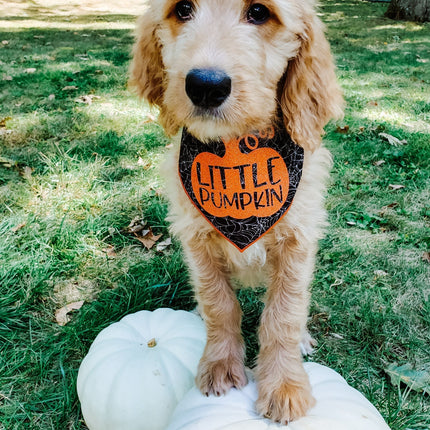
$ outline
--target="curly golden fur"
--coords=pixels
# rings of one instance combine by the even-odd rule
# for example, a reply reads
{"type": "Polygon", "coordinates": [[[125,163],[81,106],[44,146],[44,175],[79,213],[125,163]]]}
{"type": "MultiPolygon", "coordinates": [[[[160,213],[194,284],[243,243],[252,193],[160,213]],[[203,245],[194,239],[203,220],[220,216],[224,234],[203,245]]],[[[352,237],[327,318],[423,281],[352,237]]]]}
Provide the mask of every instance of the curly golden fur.
{"type": "Polygon", "coordinates": [[[304,415],[314,402],[307,377],[302,365],[300,343],[304,338],[309,343],[306,325],[309,297],[308,286],[312,279],[317,242],[321,238],[326,221],[323,199],[331,158],[327,150],[321,147],[323,128],[329,119],[342,116],[343,100],[336,81],[332,57],[312,0],[189,0],[193,14],[186,20],[179,19],[176,11],[178,0],[150,0],[145,13],[139,20],[131,68],[131,83],[142,97],[160,109],[159,119],[167,134],[174,135],[183,127],[201,141],[239,136],[271,124],[280,109],[285,127],[295,142],[305,149],[305,157],[302,178],[290,210],[266,235],[241,253],[214,229],[201,215],[186,196],[176,173],[180,140],[177,135],[165,172],[169,175],[167,190],[171,204],[169,219],[174,233],[181,239],[195,289],[200,311],[206,323],[208,339],[195,382],[203,393],[221,395],[233,387],[241,388],[247,383],[243,365],[245,352],[241,331],[241,310],[235,296],[233,279],[239,280],[242,285],[267,285],[267,293],[259,331],[260,349],[256,369],[259,391],[256,407],[259,413],[276,421],[287,423],[304,415]],[[208,116],[196,109],[186,92],[185,81],[190,69],[222,69],[231,79],[231,92],[226,100],[208,116]],[[255,4],[264,6],[271,14],[263,23],[250,22],[247,12],[255,4]]]}

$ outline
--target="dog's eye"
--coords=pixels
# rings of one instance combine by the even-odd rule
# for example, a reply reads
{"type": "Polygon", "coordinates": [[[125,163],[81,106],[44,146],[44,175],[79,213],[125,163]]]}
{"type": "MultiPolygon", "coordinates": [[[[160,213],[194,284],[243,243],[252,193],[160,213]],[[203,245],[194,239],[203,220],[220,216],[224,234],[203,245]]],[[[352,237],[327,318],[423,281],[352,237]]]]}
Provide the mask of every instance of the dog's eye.
{"type": "Polygon", "coordinates": [[[269,9],[265,6],[261,4],[257,3],[253,4],[247,11],[247,21],[252,24],[259,25],[265,23],[270,17],[270,13],[269,9]]]}
{"type": "Polygon", "coordinates": [[[194,9],[193,8],[193,4],[189,1],[185,0],[181,0],[183,1],[178,2],[175,7],[175,13],[178,19],[182,21],[186,21],[191,19],[193,14],[194,9]]]}

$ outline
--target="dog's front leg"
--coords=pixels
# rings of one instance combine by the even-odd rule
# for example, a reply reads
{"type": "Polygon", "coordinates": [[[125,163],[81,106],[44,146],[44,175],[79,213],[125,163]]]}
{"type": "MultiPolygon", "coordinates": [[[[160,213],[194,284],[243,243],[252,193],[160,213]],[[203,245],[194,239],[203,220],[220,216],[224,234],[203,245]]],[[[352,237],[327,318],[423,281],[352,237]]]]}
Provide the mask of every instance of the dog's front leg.
{"type": "Polygon", "coordinates": [[[269,252],[269,264],[271,272],[271,277],[267,292],[265,307],[263,312],[259,331],[260,347],[256,374],[258,383],[259,396],[256,405],[259,413],[275,421],[285,424],[304,415],[314,403],[308,378],[303,368],[300,345],[303,336],[306,332],[306,324],[308,305],[308,285],[311,279],[315,252],[312,246],[308,248],[299,245],[300,241],[294,238],[286,239],[275,245],[269,252]]]}
{"type": "Polygon", "coordinates": [[[192,242],[188,248],[189,263],[200,311],[205,321],[207,330],[207,343],[202,357],[199,364],[196,384],[204,395],[214,394],[218,396],[224,394],[232,387],[241,388],[248,382],[244,370],[244,344],[241,334],[241,310],[234,291],[230,284],[228,271],[223,260],[210,246],[210,240],[196,240],[192,242]]]}

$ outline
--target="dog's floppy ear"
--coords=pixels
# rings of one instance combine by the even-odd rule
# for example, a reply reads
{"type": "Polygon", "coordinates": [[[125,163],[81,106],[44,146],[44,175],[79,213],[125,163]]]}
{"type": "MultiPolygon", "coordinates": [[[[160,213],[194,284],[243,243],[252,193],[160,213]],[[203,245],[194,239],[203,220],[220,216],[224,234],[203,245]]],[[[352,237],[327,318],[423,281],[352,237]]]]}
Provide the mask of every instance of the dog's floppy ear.
{"type": "Polygon", "coordinates": [[[288,65],[280,99],[284,122],[287,129],[294,141],[305,149],[313,151],[320,145],[323,128],[331,118],[338,118],[342,116],[343,100],[342,95],[336,80],[333,61],[329,45],[323,33],[323,26],[317,17],[312,17],[307,23],[305,32],[299,36],[301,40],[301,46],[296,57],[291,60],[288,65]]]}
{"type": "Polygon", "coordinates": [[[151,10],[148,9],[144,15],[139,19],[137,27],[136,40],[133,50],[133,57],[130,69],[130,74],[129,85],[137,90],[138,95],[146,99],[150,104],[154,105],[161,106],[164,92],[165,73],[160,50],[161,48],[160,43],[156,34],[156,25],[151,15],[151,10]]]}

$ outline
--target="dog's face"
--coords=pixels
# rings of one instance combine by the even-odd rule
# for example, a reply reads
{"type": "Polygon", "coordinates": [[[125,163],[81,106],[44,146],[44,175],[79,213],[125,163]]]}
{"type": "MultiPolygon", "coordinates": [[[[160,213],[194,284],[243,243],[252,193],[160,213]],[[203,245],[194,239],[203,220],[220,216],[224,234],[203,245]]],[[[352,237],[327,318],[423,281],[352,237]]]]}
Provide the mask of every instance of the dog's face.
{"type": "Polygon", "coordinates": [[[156,15],[160,24],[157,33],[162,49],[162,58],[167,78],[164,97],[164,104],[179,126],[186,126],[191,133],[203,140],[222,136],[237,135],[266,125],[273,117],[276,107],[277,86],[286,69],[289,59],[297,54],[300,44],[298,35],[303,31],[303,20],[293,18],[301,12],[293,3],[268,1],[258,3],[241,0],[172,0],[156,0],[156,15]]]}
{"type": "MultiPolygon", "coordinates": [[[[140,21],[132,66],[132,80],[142,96],[160,107],[160,119],[168,134],[173,134],[181,127],[187,127],[190,133],[201,140],[232,137],[265,127],[272,121],[279,105],[283,109],[287,129],[294,134],[296,127],[293,121],[302,121],[308,110],[315,110],[310,113],[309,133],[314,133],[316,143],[326,121],[325,113],[316,112],[321,98],[325,99],[328,85],[317,75],[323,75],[327,66],[332,74],[328,77],[334,81],[332,61],[322,31],[318,28],[321,46],[312,55],[316,60],[310,59],[310,48],[313,44],[315,26],[320,27],[313,10],[312,0],[150,0],[148,9],[140,21]],[[291,81],[296,73],[292,66],[293,62],[304,65],[299,81],[294,80],[289,96],[285,98],[286,88],[280,88],[280,82],[291,81]],[[286,121],[287,112],[300,109],[300,115],[288,115],[290,120],[286,121]],[[307,87],[310,82],[315,93],[321,88],[321,94],[312,95],[307,87]],[[322,55],[323,67],[319,67],[317,55],[322,55]],[[322,125],[314,125],[315,117],[322,125]]],[[[307,131],[299,131],[303,136],[307,131]]]]}

